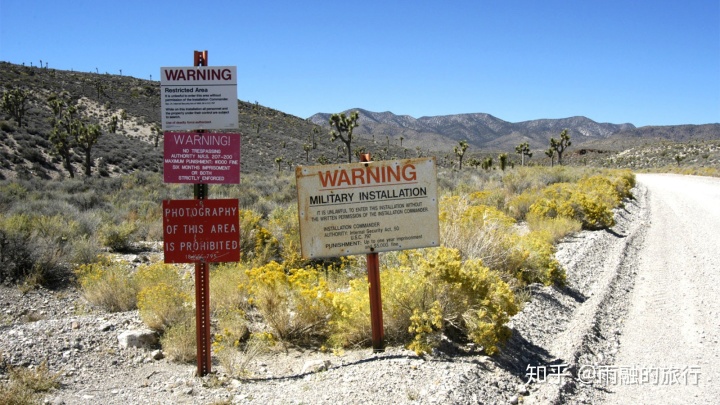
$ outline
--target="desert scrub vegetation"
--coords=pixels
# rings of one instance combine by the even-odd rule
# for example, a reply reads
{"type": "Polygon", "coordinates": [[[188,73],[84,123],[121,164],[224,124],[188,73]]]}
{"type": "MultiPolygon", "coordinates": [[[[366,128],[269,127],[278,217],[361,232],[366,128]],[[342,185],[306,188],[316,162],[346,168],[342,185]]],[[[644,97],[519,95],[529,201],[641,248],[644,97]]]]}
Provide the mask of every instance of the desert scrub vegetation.
{"type": "MultiPolygon", "coordinates": [[[[51,373],[46,362],[43,362],[35,368],[16,366],[18,367],[7,366],[7,373],[8,377],[7,381],[0,381],[0,403],[7,404],[18,404],[18,405],[42,403],[43,394],[60,387],[60,373],[51,373]]],[[[0,352],[0,365],[5,366],[0,352]]]]}
{"type": "Polygon", "coordinates": [[[22,179],[0,181],[0,280],[21,283],[26,281],[38,284],[49,284],[69,281],[78,265],[94,263],[103,251],[129,251],[140,241],[156,241],[162,239],[162,228],[161,203],[163,199],[187,198],[179,187],[163,184],[161,176],[153,173],[138,172],[122,177],[54,180],[22,179]]]}
{"type": "MultiPolygon", "coordinates": [[[[440,224],[442,247],[382,254],[381,276],[385,333],[388,343],[405,345],[420,354],[434,349],[444,337],[457,342],[473,342],[488,354],[496,352],[508,335],[507,321],[522,308],[523,290],[530,284],[563,285],[566,274],[554,257],[557,242],[580,229],[602,229],[613,225],[613,210],[631,196],[634,178],[630,171],[566,167],[523,167],[494,170],[441,171],[438,178],[440,189],[440,224]]],[[[210,265],[211,315],[213,319],[213,350],[225,367],[242,376],[247,362],[260,352],[293,345],[332,348],[361,347],[369,344],[370,332],[368,293],[364,255],[322,260],[305,260],[300,255],[294,178],[290,172],[270,175],[246,175],[239,186],[210,186],[211,197],[240,199],[241,262],[210,265]]],[[[192,280],[186,267],[153,263],[131,266],[108,258],[116,252],[130,250],[140,241],[156,241],[162,238],[161,201],[167,199],[189,198],[189,189],[164,184],[158,174],[140,172],[122,177],[56,181],[1,181],[0,238],[17,237],[18,243],[2,245],[2,260],[27,271],[35,266],[20,259],[36,255],[9,255],[10,250],[32,245],[26,241],[43,241],[58,253],[57,266],[73,270],[87,300],[106,310],[124,310],[137,307],[144,322],[162,335],[161,342],[171,358],[181,361],[194,360],[194,306],[192,280]],[[43,219],[44,227],[30,218],[43,219]]]]}

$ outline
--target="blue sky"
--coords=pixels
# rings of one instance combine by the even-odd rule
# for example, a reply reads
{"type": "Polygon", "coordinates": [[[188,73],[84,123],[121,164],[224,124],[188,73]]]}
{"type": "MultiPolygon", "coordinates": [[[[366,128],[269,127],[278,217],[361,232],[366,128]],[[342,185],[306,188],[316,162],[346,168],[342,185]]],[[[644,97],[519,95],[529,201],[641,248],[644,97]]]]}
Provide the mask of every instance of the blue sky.
{"type": "Polygon", "coordinates": [[[305,118],[317,112],[336,112],[355,107],[416,117],[481,112],[512,122],[582,115],[599,122],[632,123],[637,126],[720,123],[720,0],[650,1],[552,1],[454,1],[272,1],[196,1],[0,0],[0,61],[37,66],[41,61],[56,69],[119,74],[158,80],[161,67],[192,66],[193,50],[209,50],[209,65],[238,66],[238,97],[305,118]]]}

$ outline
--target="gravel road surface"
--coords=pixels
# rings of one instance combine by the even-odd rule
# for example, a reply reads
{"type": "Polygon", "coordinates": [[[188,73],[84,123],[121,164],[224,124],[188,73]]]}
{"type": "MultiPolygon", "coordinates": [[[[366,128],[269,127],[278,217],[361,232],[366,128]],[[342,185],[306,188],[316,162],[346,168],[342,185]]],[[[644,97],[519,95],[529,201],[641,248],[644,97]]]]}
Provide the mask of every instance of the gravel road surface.
{"type": "Polygon", "coordinates": [[[607,369],[617,375],[617,382],[608,385],[607,403],[618,404],[717,404],[720,400],[720,179],[688,176],[641,174],[636,179],[648,189],[650,219],[644,243],[639,253],[634,287],[615,360],[615,369],[607,369]]]}

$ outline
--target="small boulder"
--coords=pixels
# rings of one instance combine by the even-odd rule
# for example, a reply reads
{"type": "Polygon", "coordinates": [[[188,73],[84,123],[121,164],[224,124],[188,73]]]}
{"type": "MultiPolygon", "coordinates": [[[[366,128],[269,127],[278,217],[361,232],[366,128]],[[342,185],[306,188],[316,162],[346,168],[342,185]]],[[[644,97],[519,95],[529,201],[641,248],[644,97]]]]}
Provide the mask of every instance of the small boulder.
{"type": "Polygon", "coordinates": [[[149,329],[138,329],[136,330],[130,330],[122,332],[118,337],[118,343],[121,348],[127,348],[131,347],[140,348],[151,348],[159,343],[157,333],[149,329]]]}
{"type": "Polygon", "coordinates": [[[327,371],[332,364],[330,360],[309,360],[305,362],[305,363],[302,369],[301,374],[311,373],[315,373],[325,371],[327,371]]]}

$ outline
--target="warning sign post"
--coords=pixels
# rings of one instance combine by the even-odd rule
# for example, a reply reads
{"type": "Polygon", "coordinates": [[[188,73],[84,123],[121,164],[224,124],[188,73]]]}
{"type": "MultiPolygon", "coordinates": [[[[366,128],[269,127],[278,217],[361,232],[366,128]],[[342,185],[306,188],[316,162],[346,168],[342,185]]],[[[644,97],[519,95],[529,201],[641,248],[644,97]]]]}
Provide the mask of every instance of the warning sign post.
{"type": "Polygon", "coordinates": [[[300,166],[296,170],[302,256],[307,258],[330,257],[417,248],[439,246],[439,232],[436,166],[434,157],[403,160],[353,163],[340,165],[300,166]]]}

